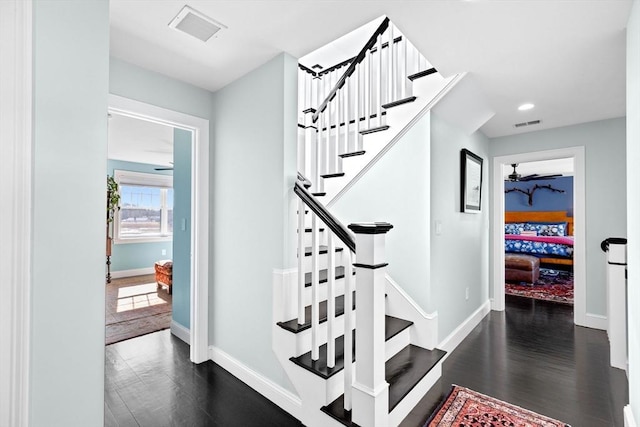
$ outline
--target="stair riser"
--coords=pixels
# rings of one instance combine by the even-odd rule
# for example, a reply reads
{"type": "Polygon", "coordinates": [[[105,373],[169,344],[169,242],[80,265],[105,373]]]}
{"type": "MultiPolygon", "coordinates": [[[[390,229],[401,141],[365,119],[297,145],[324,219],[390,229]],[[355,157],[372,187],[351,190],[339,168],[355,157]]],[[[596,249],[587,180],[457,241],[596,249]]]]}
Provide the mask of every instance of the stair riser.
{"type": "MultiPolygon", "coordinates": [[[[311,328],[310,328],[295,335],[296,339],[296,357],[308,352],[311,351],[311,341],[312,337],[311,328]]],[[[344,315],[335,318],[334,329],[335,327],[335,336],[339,336],[344,334],[344,315]]],[[[324,322],[320,324],[318,332],[319,335],[320,345],[327,344],[327,333],[328,323],[324,322]]],[[[355,324],[355,314],[352,310],[351,314],[352,316],[352,324],[355,324]]]]}
{"type": "Polygon", "coordinates": [[[385,346],[385,361],[387,361],[401,350],[411,343],[411,334],[410,332],[413,326],[402,331],[390,339],[386,341],[385,346]]]}
{"type": "MultiPolygon", "coordinates": [[[[319,254],[319,268],[320,270],[328,268],[328,254],[319,254]]],[[[303,266],[305,272],[310,272],[312,268],[312,256],[306,256],[304,261],[303,266]]],[[[335,259],[335,265],[340,266],[344,265],[343,260],[343,255],[345,251],[336,252],[335,259]]]]}
{"type": "MultiPolygon", "coordinates": [[[[345,284],[345,278],[336,280],[335,292],[335,296],[339,296],[344,294],[345,284]]],[[[328,286],[328,282],[320,283],[319,287],[320,301],[327,300],[328,286]]],[[[304,295],[305,306],[311,304],[312,300],[312,287],[310,286],[305,288],[304,295]]],[[[355,276],[353,279],[355,280],[355,276]]]]}
{"type": "Polygon", "coordinates": [[[389,415],[388,422],[388,426],[397,426],[403,421],[410,412],[427,393],[441,377],[442,371],[442,366],[443,360],[433,367],[425,376],[393,410],[389,415]]]}

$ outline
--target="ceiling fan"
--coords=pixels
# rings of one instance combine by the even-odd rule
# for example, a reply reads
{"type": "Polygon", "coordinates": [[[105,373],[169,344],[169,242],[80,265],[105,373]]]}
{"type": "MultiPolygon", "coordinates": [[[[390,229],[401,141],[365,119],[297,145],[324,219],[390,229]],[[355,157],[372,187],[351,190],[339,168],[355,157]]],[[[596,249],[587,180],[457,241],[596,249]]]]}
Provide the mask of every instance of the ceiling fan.
{"type": "Polygon", "coordinates": [[[171,170],[172,171],[174,169],[173,164],[173,162],[170,162],[172,166],[170,167],[160,167],[154,168],[154,170],[159,171],[167,171],[171,170]]]}
{"type": "Polygon", "coordinates": [[[543,174],[545,175],[534,174],[523,176],[517,172],[516,168],[517,168],[518,164],[511,164],[511,167],[513,167],[513,172],[509,175],[505,181],[516,182],[522,182],[538,180],[549,179],[554,179],[563,176],[562,174],[543,174]]]}

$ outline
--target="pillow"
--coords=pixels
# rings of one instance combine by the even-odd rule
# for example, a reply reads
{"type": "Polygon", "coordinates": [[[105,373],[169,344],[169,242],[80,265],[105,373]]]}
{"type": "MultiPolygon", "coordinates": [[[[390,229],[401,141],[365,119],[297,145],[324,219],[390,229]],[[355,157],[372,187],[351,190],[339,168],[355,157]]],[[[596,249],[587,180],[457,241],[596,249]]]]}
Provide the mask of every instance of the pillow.
{"type": "Polygon", "coordinates": [[[536,236],[538,235],[537,231],[531,230],[523,230],[521,233],[522,236],[536,236]]]}
{"type": "Polygon", "coordinates": [[[505,223],[505,234],[519,235],[524,229],[524,223],[505,223]]]}
{"type": "Polygon", "coordinates": [[[567,236],[567,222],[549,223],[545,223],[531,222],[524,224],[524,231],[535,231],[540,236],[567,236]]]}

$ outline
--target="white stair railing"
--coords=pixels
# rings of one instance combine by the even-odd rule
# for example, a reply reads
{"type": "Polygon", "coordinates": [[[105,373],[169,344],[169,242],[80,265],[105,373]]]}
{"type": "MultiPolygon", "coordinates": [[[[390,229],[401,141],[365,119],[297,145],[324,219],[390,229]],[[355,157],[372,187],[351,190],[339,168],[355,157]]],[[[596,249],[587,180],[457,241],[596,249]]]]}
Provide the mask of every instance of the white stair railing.
{"type": "Polygon", "coordinates": [[[299,101],[300,111],[306,113],[299,118],[307,130],[301,143],[303,154],[299,164],[299,170],[313,182],[312,193],[323,193],[323,180],[342,173],[342,155],[363,151],[361,135],[383,129],[386,125],[385,109],[412,97],[412,82],[408,77],[431,68],[428,62],[395,26],[386,17],[359,53],[354,58],[320,73],[300,65],[299,101]]]}

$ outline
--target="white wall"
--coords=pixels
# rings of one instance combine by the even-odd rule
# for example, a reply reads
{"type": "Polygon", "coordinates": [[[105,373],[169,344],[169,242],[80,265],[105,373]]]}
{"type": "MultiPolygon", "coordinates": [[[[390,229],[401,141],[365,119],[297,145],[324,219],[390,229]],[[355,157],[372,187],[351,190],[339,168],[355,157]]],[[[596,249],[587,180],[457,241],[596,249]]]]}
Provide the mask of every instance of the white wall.
{"type": "Polygon", "coordinates": [[[429,266],[430,262],[429,247],[430,234],[429,224],[430,176],[429,170],[430,156],[430,127],[431,117],[428,113],[416,123],[372,168],[341,197],[330,210],[346,227],[349,223],[381,221],[390,223],[395,227],[386,234],[386,257],[388,264],[388,274],[424,309],[429,312],[435,309],[431,296],[429,280],[429,266]]]}
{"type": "Polygon", "coordinates": [[[466,319],[488,300],[489,266],[489,196],[490,187],[488,178],[489,172],[488,140],[480,131],[470,135],[441,118],[434,112],[431,123],[431,275],[432,296],[437,307],[439,323],[439,340],[444,339],[466,319]],[[460,154],[463,147],[483,158],[483,171],[481,213],[460,213],[460,154]],[[442,233],[436,236],[435,229],[436,220],[442,223],[442,233]],[[469,298],[465,299],[468,288],[469,298]]]}
{"type": "Polygon", "coordinates": [[[297,60],[286,54],[281,54],[262,66],[213,94],[212,131],[212,192],[213,196],[211,237],[213,244],[211,267],[212,285],[210,292],[210,342],[242,363],[279,384],[288,386],[281,367],[272,351],[272,269],[287,269],[295,266],[294,227],[289,226],[294,211],[289,209],[296,172],[296,142],[297,60]]]}
{"type": "Polygon", "coordinates": [[[588,314],[606,316],[606,283],[605,256],[600,247],[600,242],[607,237],[626,237],[626,171],[625,118],[612,119],[491,139],[489,147],[491,157],[570,147],[584,146],[586,161],[586,255],[587,275],[586,292],[588,314]]]}
{"type": "Polygon", "coordinates": [[[37,0],[34,4],[34,130],[32,302],[30,426],[97,426],[103,424],[104,400],[104,328],[105,198],[106,184],[109,23],[108,1],[65,0],[56,2],[37,0]]]}
{"type": "Polygon", "coordinates": [[[635,0],[632,9],[627,29],[627,176],[627,218],[631,219],[627,222],[628,240],[628,326],[629,348],[629,396],[630,404],[636,423],[640,420],[640,261],[640,223],[635,219],[640,218],[640,155],[640,7],[640,1],[635,0]]]}

